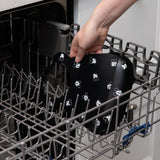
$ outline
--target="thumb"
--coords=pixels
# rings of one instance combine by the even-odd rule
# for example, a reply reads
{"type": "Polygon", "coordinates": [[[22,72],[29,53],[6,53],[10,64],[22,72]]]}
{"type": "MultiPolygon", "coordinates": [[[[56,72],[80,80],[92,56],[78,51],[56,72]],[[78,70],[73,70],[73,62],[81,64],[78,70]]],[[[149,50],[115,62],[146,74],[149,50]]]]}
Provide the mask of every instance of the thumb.
{"type": "Polygon", "coordinates": [[[77,54],[75,58],[75,62],[80,62],[83,58],[86,53],[86,50],[80,47],[78,47],[78,49],[77,54]]]}

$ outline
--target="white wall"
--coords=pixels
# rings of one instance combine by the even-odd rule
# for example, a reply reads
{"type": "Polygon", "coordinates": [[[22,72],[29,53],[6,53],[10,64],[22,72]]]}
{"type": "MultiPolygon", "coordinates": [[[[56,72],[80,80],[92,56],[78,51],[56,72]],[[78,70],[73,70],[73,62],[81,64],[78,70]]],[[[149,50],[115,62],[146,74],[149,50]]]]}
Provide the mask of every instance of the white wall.
{"type": "Polygon", "coordinates": [[[94,9],[98,4],[101,0],[74,0],[74,22],[80,24],[81,26],[81,27],[85,24],[92,13],[94,9]]]}
{"type": "MultiPolygon", "coordinates": [[[[158,0],[150,1],[152,0],[139,0],[127,11],[110,27],[109,34],[111,34],[121,38],[125,41],[131,41],[141,45],[146,46],[149,51],[153,49],[155,49],[156,38],[155,37],[157,33],[156,34],[157,10],[158,0]]],[[[74,18],[74,22],[78,23],[82,26],[85,24],[90,16],[94,9],[101,0],[74,0],[75,5],[74,12],[75,13],[74,18]]]]}
{"type": "MultiPolygon", "coordinates": [[[[126,12],[110,27],[109,34],[114,35],[124,40],[124,42],[129,41],[145,46],[147,49],[148,53],[152,50],[158,50],[158,48],[160,52],[160,1],[158,0],[139,0],[126,12]]],[[[130,148],[131,152],[129,155],[120,154],[116,159],[121,160],[155,160],[159,160],[160,154],[159,147],[160,149],[160,140],[159,136],[160,130],[160,126],[158,123],[154,129],[152,135],[147,138],[143,139],[138,139],[134,141],[130,148]]],[[[75,0],[75,9],[74,11],[75,15],[74,19],[75,23],[79,23],[82,26],[86,23],[91,14],[96,6],[100,1],[101,0],[75,0]]]]}
{"type": "Polygon", "coordinates": [[[157,6],[158,0],[152,0],[154,1],[148,0],[138,0],[135,5],[134,5],[122,16],[111,26],[110,30],[109,34],[110,33],[119,37],[120,37],[126,41],[131,41],[141,45],[146,46],[149,51],[153,49],[155,49],[156,34],[156,30],[157,10],[157,6]]]}

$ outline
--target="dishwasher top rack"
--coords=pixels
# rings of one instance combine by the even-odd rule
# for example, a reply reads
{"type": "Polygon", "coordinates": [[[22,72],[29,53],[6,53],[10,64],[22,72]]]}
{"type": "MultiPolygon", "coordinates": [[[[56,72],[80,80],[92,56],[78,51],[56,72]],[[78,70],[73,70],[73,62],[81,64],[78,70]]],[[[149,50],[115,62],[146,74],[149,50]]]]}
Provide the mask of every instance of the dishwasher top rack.
{"type": "MultiPolygon", "coordinates": [[[[45,81],[41,78],[35,78],[31,73],[28,75],[22,70],[17,69],[14,65],[10,66],[5,62],[1,70],[0,84],[1,86],[0,93],[0,155],[1,159],[13,160],[17,159],[22,160],[31,160],[56,159],[54,160],[65,159],[95,159],[101,156],[103,157],[112,158],[125,149],[131,144],[134,136],[147,137],[152,131],[153,125],[159,122],[160,118],[156,116],[160,111],[159,91],[160,83],[159,71],[160,53],[156,51],[152,51],[147,59],[145,47],[132,43],[128,42],[124,50],[123,50],[122,45],[123,41],[116,37],[109,35],[104,45],[104,49],[110,52],[113,50],[117,50],[128,57],[132,62],[135,69],[135,83],[132,89],[126,93],[102,103],[102,104],[91,109],[87,109],[89,102],[87,104],[85,112],[75,116],[73,110],[70,117],[68,118],[64,108],[68,91],[66,86],[53,85],[50,81],[45,81]],[[101,116],[114,110],[118,110],[124,103],[129,104],[120,126],[115,123],[115,130],[102,136],[96,134],[96,129],[99,125],[97,119],[101,116]],[[117,101],[116,105],[103,113],[98,114],[86,120],[87,113],[93,112],[112,101],[117,101]],[[92,133],[85,128],[85,124],[95,120],[94,126],[95,132],[92,133]],[[131,94],[130,99],[124,102],[119,103],[120,97],[130,92],[131,94]],[[77,119],[83,119],[80,124],[77,119]]],[[[58,64],[55,64],[55,71],[54,78],[56,79],[59,71],[61,73],[64,81],[63,84],[66,84],[66,77],[67,73],[65,69],[59,70],[58,64]]],[[[115,120],[118,121],[118,113],[115,120]]]]}

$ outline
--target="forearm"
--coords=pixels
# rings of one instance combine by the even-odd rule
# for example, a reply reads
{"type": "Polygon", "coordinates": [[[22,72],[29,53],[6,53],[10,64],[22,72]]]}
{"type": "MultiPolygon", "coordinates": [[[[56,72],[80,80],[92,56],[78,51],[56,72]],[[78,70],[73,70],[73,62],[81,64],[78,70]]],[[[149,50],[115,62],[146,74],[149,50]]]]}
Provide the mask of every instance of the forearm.
{"type": "Polygon", "coordinates": [[[107,28],[108,29],[110,25],[126,11],[131,5],[137,1],[138,0],[102,0],[98,6],[97,6],[92,15],[89,21],[90,22],[95,23],[98,29],[99,27],[101,28],[105,28],[103,29],[107,28]]]}
{"type": "Polygon", "coordinates": [[[75,61],[78,62],[80,62],[86,53],[102,53],[102,48],[107,36],[108,30],[111,24],[127,10],[133,3],[137,1],[138,0],[102,0],[98,6],[97,6],[92,15],[88,21],[75,36],[72,42],[70,54],[71,57],[75,57],[75,61]]]}

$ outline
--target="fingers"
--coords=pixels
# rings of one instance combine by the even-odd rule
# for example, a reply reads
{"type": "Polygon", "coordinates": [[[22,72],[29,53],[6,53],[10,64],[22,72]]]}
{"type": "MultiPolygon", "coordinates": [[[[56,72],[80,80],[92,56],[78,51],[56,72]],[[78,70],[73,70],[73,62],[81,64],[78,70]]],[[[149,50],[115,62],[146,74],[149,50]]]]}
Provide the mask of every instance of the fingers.
{"type": "Polygon", "coordinates": [[[75,46],[75,43],[74,40],[71,46],[70,55],[71,59],[73,57],[75,57],[75,62],[80,62],[83,58],[86,53],[91,54],[96,54],[94,53],[101,54],[102,52],[102,46],[99,46],[93,47],[87,50],[79,46],[75,46]]]}
{"type": "Polygon", "coordinates": [[[77,45],[78,47],[78,42],[76,36],[75,37],[72,41],[70,52],[70,56],[71,58],[76,56],[77,54],[78,49],[77,45]]]}
{"type": "Polygon", "coordinates": [[[75,49],[72,47],[70,51],[70,57],[75,57],[75,62],[80,62],[83,58],[86,53],[86,52],[90,54],[96,54],[94,53],[101,54],[102,53],[102,49],[99,49],[95,51],[94,50],[89,52],[84,49],[80,47],[78,47],[75,49]]]}
{"type": "Polygon", "coordinates": [[[83,58],[86,52],[86,50],[79,46],[78,35],[78,33],[74,38],[72,42],[70,51],[70,55],[71,59],[73,57],[75,57],[75,61],[78,62],[80,62],[83,58]]]}
{"type": "Polygon", "coordinates": [[[72,57],[70,58],[76,57],[77,53],[77,49],[75,47],[73,50],[73,47],[71,47],[69,56],[72,57]]]}
{"type": "Polygon", "coordinates": [[[79,47],[77,47],[76,51],[74,48],[73,50],[73,46],[70,51],[70,56],[71,58],[75,57],[75,62],[80,62],[83,58],[85,54],[85,50],[79,47]]]}
{"type": "Polygon", "coordinates": [[[86,53],[86,50],[80,47],[78,47],[78,49],[77,54],[75,58],[75,62],[80,62],[83,58],[86,53]]]}
{"type": "Polygon", "coordinates": [[[70,58],[75,57],[75,62],[80,62],[83,58],[86,52],[85,49],[81,48],[82,47],[77,47],[72,44],[70,52],[70,57],[72,57],[70,58]]]}
{"type": "Polygon", "coordinates": [[[88,49],[87,52],[89,54],[96,54],[94,53],[98,54],[101,54],[103,49],[102,50],[103,46],[99,46],[101,45],[97,46],[99,45],[95,46],[94,46],[88,49]]]}
{"type": "Polygon", "coordinates": [[[100,49],[96,51],[97,54],[101,54],[102,53],[102,49],[100,49]]]}
{"type": "Polygon", "coordinates": [[[92,32],[88,34],[87,34],[85,29],[81,29],[75,36],[72,41],[70,52],[70,58],[75,57],[75,62],[80,62],[83,58],[86,53],[91,53],[89,54],[95,53],[99,54],[102,53],[102,48],[104,43],[105,37],[104,35],[102,38],[101,38],[97,32],[96,34],[95,32],[94,37],[92,32]]]}

